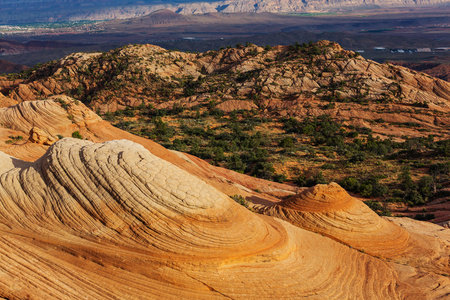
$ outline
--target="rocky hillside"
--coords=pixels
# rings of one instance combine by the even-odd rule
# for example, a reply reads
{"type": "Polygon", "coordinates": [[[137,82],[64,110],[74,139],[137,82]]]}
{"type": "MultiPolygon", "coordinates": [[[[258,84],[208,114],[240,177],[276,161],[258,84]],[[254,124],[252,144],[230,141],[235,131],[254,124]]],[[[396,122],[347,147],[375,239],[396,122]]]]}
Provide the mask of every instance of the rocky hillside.
{"type": "MultiPolygon", "coordinates": [[[[52,95],[70,95],[89,106],[119,128],[158,142],[171,149],[189,153],[206,160],[212,164],[264,179],[294,184],[300,187],[336,181],[349,191],[368,199],[372,209],[383,215],[405,215],[444,224],[450,220],[450,215],[446,206],[450,184],[450,142],[449,137],[450,115],[450,83],[403,67],[369,61],[330,42],[322,42],[273,47],[261,47],[249,44],[203,53],[187,53],[166,50],[152,45],[128,46],[105,53],[77,53],[60,60],[0,80],[0,90],[3,95],[4,107],[14,103],[46,98],[52,95]]],[[[62,96],[53,96],[61,99],[62,106],[68,105],[62,96]]],[[[19,141],[10,138],[11,145],[19,141]]],[[[69,114],[68,123],[74,116],[69,114]]]]}
{"type": "Polygon", "coordinates": [[[400,62],[396,62],[395,64],[403,66],[416,71],[423,72],[431,76],[445,80],[449,82],[450,82],[450,64],[448,63],[431,62],[413,63],[400,62]]]}
{"type": "Polygon", "coordinates": [[[0,109],[0,220],[1,232],[0,290],[2,298],[21,299],[33,297],[49,299],[109,298],[146,299],[176,298],[197,299],[226,298],[296,298],[329,299],[342,297],[352,299],[443,299],[450,293],[449,268],[450,230],[428,223],[402,218],[382,218],[371,212],[363,202],[349,195],[335,183],[297,190],[288,185],[270,182],[215,167],[187,154],[169,151],[151,141],[114,128],[78,101],[64,96],[47,100],[25,102],[0,109]],[[7,138],[14,139],[13,143],[4,143],[7,138]],[[292,195],[287,200],[279,201],[287,195],[292,195]],[[268,215],[256,214],[252,209],[268,215]],[[109,141],[118,138],[131,139],[109,141]]]}
{"type": "Polygon", "coordinates": [[[389,64],[381,64],[364,59],[356,53],[345,50],[335,43],[324,41],[315,44],[296,44],[291,46],[261,47],[252,44],[198,54],[170,51],[151,45],[129,46],[105,53],[77,53],[14,76],[0,80],[1,92],[19,102],[61,94],[72,95],[101,113],[112,112],[130,107],[143,107],[150,104],[157,108],[170,108],[177,105],[184,107],[207,105],[225,111],[244,109],[249,110],[253,109],[271,116],[294,116],[299,113],[316,116],[325,112],[330,115],[339,115],[341,119],[354,120],[358,115],[356,122],[377,120],[389,109],[392,114],[385,121],[382,127],[375,129],[381,134],[394,133],[389,128],[392,124],[413,121],[426,127],[429,133],[440,135],[446,133],[449,123],[447,112],[450,108],[450,84],[422,73],[389,64]]]}

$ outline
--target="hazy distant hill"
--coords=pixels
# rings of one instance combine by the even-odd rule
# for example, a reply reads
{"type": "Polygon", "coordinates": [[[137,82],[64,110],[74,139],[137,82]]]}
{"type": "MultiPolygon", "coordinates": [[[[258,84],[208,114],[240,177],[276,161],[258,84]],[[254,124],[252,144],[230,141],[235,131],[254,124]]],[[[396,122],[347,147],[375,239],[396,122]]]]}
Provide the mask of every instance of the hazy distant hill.
{"type": "Polygon", "coordinates": [[[369,1],[361,0],[277,0],[228,0],[224,1],[209,3],[197,3],[181,5],[178,12],[188,14],[194,13],[217,12],[230,12],[228,13],[240,12],[320,12],[345,8],[359,7],[368,8],[388,6],[393,7],[399,7],[450,3],[446,0],[371,0],[369,1]]]}
{"type": "Polygon", "coordinates": [[[373,0],[367,1],[361,0],[241,0],[210,1],[180,0],[169,1],[153,0],[135,1],[118,0],[112,1],[96,0],[92,1],[82,0],[59,0],[55,1],[45,0],[24,0],[20,1],[0,0],[0,24],[11,24],[41,22],[73,21],[82,20],[101,20],[122,19],[146,15],[157,10],[166,8],[181,14],[194,14],[216,12],[226,12],[230,13],[241,12],[322,12],[352,8],[395,7],[429,5],[449,5],[449,0],[373,0]]]}

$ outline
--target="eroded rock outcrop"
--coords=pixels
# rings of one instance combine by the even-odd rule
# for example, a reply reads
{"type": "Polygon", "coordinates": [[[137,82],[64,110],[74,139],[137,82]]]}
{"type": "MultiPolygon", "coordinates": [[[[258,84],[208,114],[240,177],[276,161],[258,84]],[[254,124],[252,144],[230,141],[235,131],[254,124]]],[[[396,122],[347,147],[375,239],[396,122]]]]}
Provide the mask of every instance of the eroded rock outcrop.
{"type": "Polygon", "coordinates": [[[390,259],[400,262],[407,262],[411,265],[432,270],[439,268],[445,273],[450,273],[450,268],[441,265],[448,265],[450,246],[448,238],[442,239],[429,238],[431,235],[424,235],[416,231],[409,232],[395,223],[403,223],[380,217],[361,201],[351,196],[341,187],[334,182],[327,185],[317,185],[270,207],[263,208],[262,213],[283,219],[299,227],[328,236],[343,243],[372,255],[390,259]]]}
{"type": "Polygon", "coordinates": [[[442,298],[450,292],[450,283],[444,274],[448,274],[449,235],[431,225],[423,227],[418,221],[400,220],[385,221],[373,213],[360,201],[351,197],[336,185],[320,186],[298,193],[299,188],[255,178],[213,166],[198,158],[186,154],[169,151],[153,142],[113,127],[77,101],[67,97],[55,97],[49,100],[29,101],[7,108],[0,109],[0,178],[0,295],[5,298],[62,298],[77,299],[85,297],[139,299],[178,297],[187,298],[292,298],[307,297],[315,299],[347,298],[368,299],[442,298]],[[224,195],[243,194],[289,222],[251,212],[224,195]],[[130,139],[96,144],[85,140],[65,138],[50,145],[29,141],[31,128],[43,136],[71,136],[74,131],[93,141],[102,142],[116,138],[130,139]],[[6,138],[23,136],[11,144],[4,143],[6,138]],[[274,196],[296,195],[283,202],[274,196]]]}
{"type": "Polygon", "coordinates": [[[450,104],[450,83],[425,74],[389,64],[380,64],[363,58],[329,41],[319,41],[318,43],[264,48],[253,45],[242,46],[197,54],[166,50],[152,45],[127,46],[105,53],[74,53],[57,62],[48,63],[28,76],[14,80],[0,80],[0,90],[13,101],[20,102],[46,98],[61,94],[71,95],[100,113],[113,112],[131,107],[144,113],[147,108],[163,109],[203,107],[214,108],[227,112],[240,109],[253,110],[267,118],[295,117],[299,119],[327,114],[352,126],[363,126],[386,138],[390,135],[424,137],[429,135],[440,136],[448,135],[450,104]],[[411,127],[403,124],[418,124],[411,127]]]}
{"type": "Polygon", "coordinates": [[[0,151],[26,161],[33,161],[41,157],[56,138],[71,137],[77,130],[81,137],[96,142],[102,142],[115,139],[127,139],[138,143],[159,157],[169,161],[196,176],[201,178],[218,189],[230,195],[241,193],[245,195],[255,195],[256,188],[267,196],[262,196],[258,194],[257,198],[266,197],[278,201],[270,195],[293,195],[298,188],[278,183],[271,182],[237,173],[221,168],[217,168],[202,160],[187,154],[169,151],[151,140],[139,137],[119,129],[106,122],[80,102],[65,96],[54,96],[47,100],[33,101],[27,101],[11,107],[0,108],[0,151]],[[11,144],[5,141],[11,140],[11,136],[23,138],[11,144]],[[40,132],[41,139],[32,137],[34,132],[40,132]]]}
{"type": "MultiPolygon", "coordinates": [[[[77,298],[95,295],[99,297],[154,298],[161,296],[191,298],[226,297],[230,298],[293,297],[333,298],[338,297],[366,299],[373,298],[400,299],[413,293],[417,295],[426,292],[400,281],[396,270],[388,264],[328,239],[274,219],[257,215],[234,203],[230,198],[198,179],[150,153],[140,145],[127,141],[116,141],[99,144],[72,139],[64,139],[53,145],[43,157],[36,162],[11,168],[12,157],[1,156],[1,164],[10,166],[0,173],[0,193],[2,229],[0,251],[7,254],[0,265],[0,285],[3,296],[20,298],[28,295],[77,298]],[[18,283],[11,287],[11,280],[18,283]],[[28,286],[25,282],[37,283],[28,286]]],[[[435,297],[447,289],[442,288],[437,291],[426,291],[435,297]]]]}

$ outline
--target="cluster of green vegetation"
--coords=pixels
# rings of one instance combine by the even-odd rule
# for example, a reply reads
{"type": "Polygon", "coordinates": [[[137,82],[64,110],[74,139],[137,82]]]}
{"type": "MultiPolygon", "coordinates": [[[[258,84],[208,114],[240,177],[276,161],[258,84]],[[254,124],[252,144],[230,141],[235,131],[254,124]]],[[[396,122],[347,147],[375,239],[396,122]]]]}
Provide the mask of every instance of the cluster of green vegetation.
{"type": "Polygon", "coordinates": [[[75,138],[79,139],[83,139],[83,138],[79,131],[76,131],[72,133],[72,137],[75,138]]]}
{"type": "Polygon", "coordinates": [[[9,140],[6,140],[5,143],[8,144],[13,144],[18,142],[19,141],[23,140],[23,137],[21,136],[16,136],[10,135],[9,138],[9,140]]]}
{"type": "MultiPolygon", "coordinates": [[[[167,147],[175,150],[187,152],[204,159],[210,160],[213,164],[226,167],[239,172],[250,174],[257,177],[276,181],[279,177],[269,161],[269,152],[268,148],[273,141],[270,137],[260,131],[255,130],[255,126],[264,121],[254,116],[255,112],[233,112],[227,117],[219,110],[206,111],[200,115],[199,108],[187,111],[183,114],[183,109],[175,107],[171,110],[151,110],[146,112],[146,116],[150,118],[150,126],[143,126],[140,130],[140,134],[161,142],[167,147]],[[179,117],[184,115],[186,119],[177,127],[169,125],[161,119],[166,116],[175,116],[179,117]],[[203,122],[198,122],[203,119],[216,124],[210,127],[203,122]]],[[[121,127],[131,124],[117,123],[121,127]]]]}
{"type": "Polygon", "coordinates": [[[151,105],[109,113],[105,116],[118,127],[152,139],[171,149],[186,152],[207,160],[212,164],[264,179],[281,182],[289,181],[301,186],[311,186],[336,180],[348,191],[365,198],[372,198],[370,205],[374,210],[383,215],[391,214],[385,204],[391,202],[402,202],[412,206],[424,204],[435,195],[444,182],[450,179],[450,140],[436,141],[432,135],[425,138],[404,138],[404,142],[396,142],[389,138],[384,140],[373,136],[371,129],[343,124],[326,115],[313,118],[307,117],[302,120],[291,118],[272,119],[263,116],[257,111],[235,111],[227,113],[211,108],[214,104],[208,103],[187,109],[175,104],[171,109],[155,109],[151,105]],[[280,169],[280,161],[308,162],[311,167],[306,170],[292,170],[286,173],[280,169]],[[417,170],[418,174],[411,175],[411,170],[417,170]],[[367,166],[368,171],[360,171],[367,166]],[[374,172],[370,168],[379,170],[374,172]]]}
{"type": "MultiPolygon", "coordinates": [[[[383,140],[373,137],[370,129],[364,128],[345,127],[325,115],[318,118],[305,118],[302,122],[292,118],[283,120],[283,127],[286,133],[295,133],[297,137],[310,144],[329,150],[328,154],[331,158],[336,154],[342,159],[346,159],[346,165],[357,164],[370,160],[401,162],[401,169],[397,176],[398,180],[387,185],[381,184],[380,180],[385,179],[385,175],[355,176],[346,177],[339,182],[344,188],[363,197],[383,198],[387,201],[403,202],[412,205],[421,205],[426,203],[431,197],[435,195],[439,184],[449,179],[450,173],[449,150],[450,140],[435,142],[433,135],[426,138],[405,138],[405,142],[394,142],[390,139],[383,140]],[[410,157],[424,161],[416,167],[427,169],[428,175],[421,176],[418,180],[414,181],[411,176],[409,162],[410,157]],[[434,159],[441,160],[445,162],[427,164],[425,161],[430,161],[434,159]]],[[[319,172],[315,177],[307,179],[302,175],[296,181],[305,185],[313,185],[325,181],[319,172]]]]}
{"type": "Polygon", "coordinates": [[[85,25],[90,25],[95,24],[100,22],[98,21],[82,20],[80,21],[75,21],[55,22],[51,22],[29,23],[21,23],[14,26],[16,26],[25,29],[36,29],[40,28],[51,29],[68,28],[79,27],[85,25]]]}

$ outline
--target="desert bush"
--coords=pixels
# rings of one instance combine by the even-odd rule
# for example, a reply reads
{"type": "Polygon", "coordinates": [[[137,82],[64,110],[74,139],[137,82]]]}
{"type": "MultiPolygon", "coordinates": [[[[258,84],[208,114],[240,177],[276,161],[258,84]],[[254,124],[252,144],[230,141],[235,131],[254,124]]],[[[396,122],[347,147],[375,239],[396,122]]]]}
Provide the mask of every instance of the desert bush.
{"type": "Polygon", "coordinates": [[[392,212],[388,209],[382,206],[380,202],[376,201],[373,201],[369,200],[371,201],[366,201],[364,202],[365,204],[379,215],[382,216],[392,216],[392,212]]]}
{"type": "Polygon", "coordinates": [[[72,137],[74,138],[83,139],[83,138],[79,131],[76,131],[72,133],[72,137]]]}
{"type": "Polygon", "coordinates": [[[247,208],[249,207],[249,205],[247,201],[243,196],[236,194],[229,197],[231,198],[236,202],[241,205],[247,208]]]}
{"type": "Polygon", "coordinates": [[[286,137],[284,138],[280,141],[279,146],[285,148],[290,148],[294,146],[294,142],[292,138],[290,137],[286,137]]]}
{"type": "Polygon", "coordinates": [[[414,219],[422,221],[428,221],[434,219],[435,219],[435,215],[431,213],[429,214],[416,214],[414,218],[414,219]]]}

